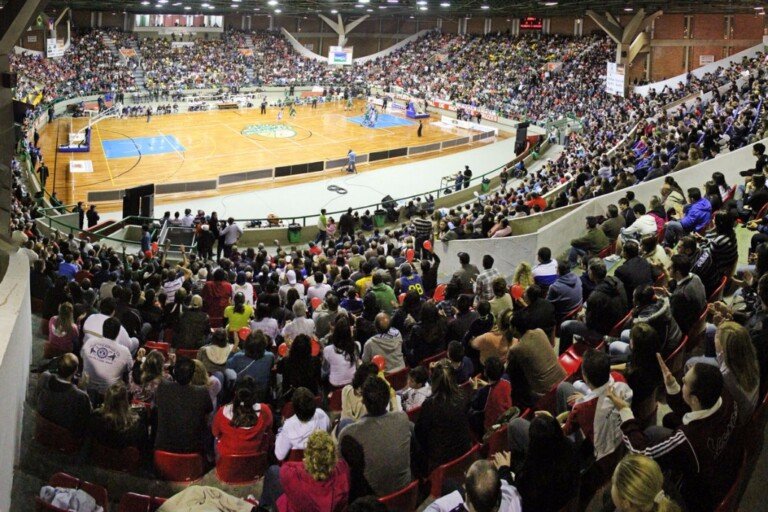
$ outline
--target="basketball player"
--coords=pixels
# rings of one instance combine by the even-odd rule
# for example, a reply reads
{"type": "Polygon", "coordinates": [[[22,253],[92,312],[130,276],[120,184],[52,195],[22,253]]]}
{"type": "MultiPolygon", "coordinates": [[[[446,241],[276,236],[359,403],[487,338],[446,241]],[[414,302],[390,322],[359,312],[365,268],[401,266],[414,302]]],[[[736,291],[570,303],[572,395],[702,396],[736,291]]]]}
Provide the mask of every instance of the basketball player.
{"type": "Polygon", "coordinates": [[[263,116],[264,115],[266,114],[267,106],[267,100],[265,95],[262,99],[260,107],[260,112],[263,116]]]}
{"type": "Polygon", "coordinates": [[[419,125],[417,131],[417,137],[422,137],[423,125],[422,121],[420,119],[419,121],[419,125]]]}
{"type": "Polygon", "coordinates": [[[347,100],[346,105],[344,109],[344,111],[351,111],[353,107],[353,101],[351,97],[350,96],[347,100]]]}
{"type": "Polygon", "coordinates": [[[281,122],[283,117],[283,109],[282,106],[279,110],[277,117],[277,122],[281,122]]]}
{"type": "Polygon", "coordinates": [[[293,103],[291,103],[289,109],[289,117],[294,118],[296,117],[297,112],[293,103]]]}
{"type": "Polygon", "coordinates": [[[152,110],[151,106],[147,108],[146,114],[147,118],[147,123],[149,123],[151,119],[152,114],[152,110]]]}

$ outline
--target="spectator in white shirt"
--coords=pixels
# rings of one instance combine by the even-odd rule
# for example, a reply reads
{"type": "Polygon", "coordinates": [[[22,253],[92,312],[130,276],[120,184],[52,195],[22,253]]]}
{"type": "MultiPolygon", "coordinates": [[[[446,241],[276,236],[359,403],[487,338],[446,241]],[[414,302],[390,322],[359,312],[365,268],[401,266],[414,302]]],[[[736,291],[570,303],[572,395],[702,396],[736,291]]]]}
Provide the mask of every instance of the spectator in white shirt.
{"type": "Polygon", "coordinates": [[[234,246],[242,235],[244,231],[234,221],[234,217],[229,217],[227,221],[228,226],[219,234],[224,237],[224,256],[228,258],[231,254],[232,250],[232,246],[234,246]]]}
{"type": "Polygon", "coordinates": [[[329,431],[331,425],[329,417],[322,409],[318,408],[313,395],[307,388],[299,387],[294,392],[292,396],[292,402],[295,414],[286,419],[282,427],[278,432],[275,442],[275,455],[278,460],[282,461],[288,456],[291,450],[305,450],[307,440],[310,434],[317,430],[329,431]]]}
{"type": "Polygon", "coordinates": [[[186,209],[185,211],[185,215],[181,220],[181,226],[184,227],[193,227],[195,218],[192,214],[192,213],[191,209],[186,209]]]}
{"type": "Polygon", "coordinates": [[[304,298],[304,288],[303,284],[298,284],[297,281],[296,270],[288,270],[284,275],[286,283],[281,286],[278,291],[281,303],[285,304],[286,307],[292,307],[292,305],[286,303],[286,298],[288,290],[292,288],[296,289],[298,293],[300,298],[304,298]]]}
{"type": "Polygon", "coordinates": [[[83,362],[83,372],[87,377],[87,390],[93,401],[99,402],[109,386],[121,380],[127,381],[127,377],[133,365],[133,359],[127,348],[119,344],[116,340],[122,328],[119,321],[115,318],[109,317],[103,323],[103,336],[91,336],[84,344],[81,350],[81,358],[83,362]]]}
{"type": "Polygon", "coordinates": [[[299,334],[305,334],[311,338],[314,337],[314,333],[315,325],[313,320],[306,317],[307,311],[304,301],[296,300],[292,307],[292,311],[294,315],[294,319],[286,324],[282,331],[282,335],[285,340],[288,341],[295,339],[299,334]]]}
{"type": "Polygon", "coordinates": [[[252,332],[259,330],[263,332],[270,340],[274,345],[274,340],[280,332],[279,326],[277,320],[269,315],[269,305],[260,301],[255,308],[255,319],[250,321],[250,327],[252,332]]]}
{"type": "Polygon", "coordinates": [[[315,284],[309,287],[307,291],[306,298],[307,302],[311,304],[311,300],[314,298],[319,298],[320,300],[324,300],[326,295],[332,288],[330,285],[324,282],[325,278],[324,274],[320,271],[314,272],[314,278],[315,284]]]}
{"type": "MultiPolygon", "coordinates": [[[[100,313],[94,313],[87,317],[83,325],[84,343],[86,343],[93,337],[100,338],[104,336],[103,331],[106,321],[114,316],[115,310],[115,301],[111,296],[102,300],[100,306],[100,313]]],[[[139,346],[139,342],[137,338],[131,338],[125,328],[121,326],[119,320],[115,319],[118,323],[119,331],[115,338],[116,342],[126,348],[130,354],[134,354],[139,346]]]]}
{"type": "Polygon", "coordinates": [[[255,305],[254,304],[253,299],[254,294],[253,285],[247,281],[247,276],[245,272],[241,271],[237,273],[236,282],[232,286],[232,299],[234,302],[234,297],[237,292],[242,292],[245,298],[245,303],[251,306],[255,305]]]}

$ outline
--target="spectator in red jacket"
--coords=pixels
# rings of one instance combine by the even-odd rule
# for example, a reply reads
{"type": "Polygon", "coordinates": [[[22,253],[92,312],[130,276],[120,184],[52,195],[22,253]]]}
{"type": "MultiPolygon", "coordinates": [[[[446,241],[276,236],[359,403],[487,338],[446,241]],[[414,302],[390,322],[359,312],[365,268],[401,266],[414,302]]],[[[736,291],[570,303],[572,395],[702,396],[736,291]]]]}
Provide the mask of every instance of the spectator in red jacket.
{"type": "Polygon", "coordinates": [[[261,507],[269,508],[274,504],[278,512],[341,512],[347,509],[350,486],[349,477],[349,468],[346,462],[337,456],[336,448],[331,435],[322,430],[317,430],[309,436],[302,462],[286,462],[281,466],[271,466],[265,477],[264,490],[260,502],[261,507]]]}
{"type": "Polygon", "coordinates": [[[257,395],[254,382],[249,376],[239,382],[234,397],[233,402],[220,408],[215,415],[212,427],[213,435],[216,439],[216,450],[219,455],[235,455],[266,451],[269,445],[266,435],[272,427],[273,417],[270,407],[266,404],[257,402],[257,395]]]}
{"type": "Polygon", "coordinates": [[[213,275],[213,281],[208,281],[204,286],[201,295],[203,299],[204,306],[203,308],[210,318],[223,318],[225,309],[229,304],[232,293],[232,286],[227,280],[227,275],[225,270],[218,268],[213,275]]]}

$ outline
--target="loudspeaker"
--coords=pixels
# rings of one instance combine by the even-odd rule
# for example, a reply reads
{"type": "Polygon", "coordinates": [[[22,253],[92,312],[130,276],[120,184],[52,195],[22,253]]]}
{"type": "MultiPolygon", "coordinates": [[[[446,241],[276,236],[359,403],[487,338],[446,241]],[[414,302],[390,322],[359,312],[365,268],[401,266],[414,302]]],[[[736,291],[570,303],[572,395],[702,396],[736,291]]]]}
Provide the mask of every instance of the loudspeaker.
{"type": "Polygon", "coordinates": [[[515,144],[515,154],[518,155],[522,153],[525,149],[527,134],[527,130],[529,126],[529,122],[522,122],[517,125],[517,128],[515,144]]]}
{"type": "Polygon", "coordinates": [[[381,204],[382,208],[386,209],[391,208],[395,208],[397,204],[395,200],[393,199],[391,195],[386,195],[383,199],[382,197],[381,204]]]}
{"type": "Polygon", "coordinates": [[[123,208],[122,212],[123,218],[140,215],[140,196],[135,195],[128,193],[130,191],[126,191],[126,193],[123,197],[123,208]]]}

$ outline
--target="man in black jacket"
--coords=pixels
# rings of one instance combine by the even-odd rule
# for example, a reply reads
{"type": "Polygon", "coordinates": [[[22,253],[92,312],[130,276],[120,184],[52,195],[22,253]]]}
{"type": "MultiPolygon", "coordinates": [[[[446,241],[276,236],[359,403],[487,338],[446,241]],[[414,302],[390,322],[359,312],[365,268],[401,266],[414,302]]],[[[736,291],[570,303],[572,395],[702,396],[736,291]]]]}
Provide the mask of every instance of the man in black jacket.
{"type": "Polygon", "coordinates": [[[554,305],[543,297],[544,293],[539,285],[533,284],[525,290],[524,300],[527,306],[516,312],[516,316],[526,325],[529,330],[540,328],[549,334],[555,323],[555,310],[554,305]]]}
{"type": "Polygon", "coordinates": [[[592,258],[589,263],[588,271],[590,279],[597,284],[587,300],[584,320],[568,320],[562,323],[560,333],[560,355],[572,345],[574,335],[579,335],[589,340],[597,340],[610,333],[611,329],[629,312],[629,306],[625,289],[623,283],[617,278],[613,276],[608,277],[604,261],[599,258],[592,258]]]}
{"type": "Polygon", "coordinates": [[[625,291],[628,298],[632,298],[635,287],[645,284],[652,285],[657,275],[656,272],[647,260],[639,256],[639,246],[635,241],[630,241],[623,246],[623,254],[625,261],[615,272],[615,276],[620,280],[624,286],[625,291]]]}

